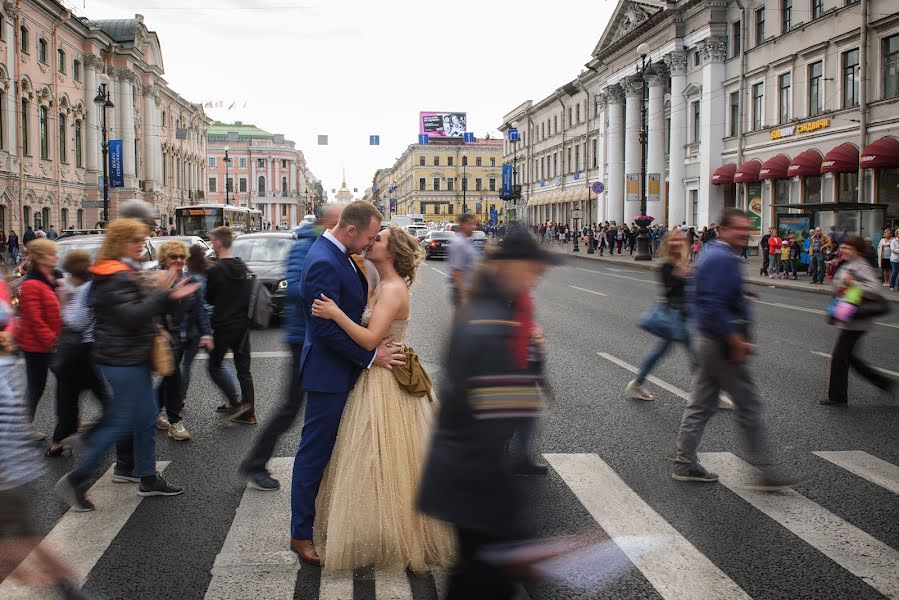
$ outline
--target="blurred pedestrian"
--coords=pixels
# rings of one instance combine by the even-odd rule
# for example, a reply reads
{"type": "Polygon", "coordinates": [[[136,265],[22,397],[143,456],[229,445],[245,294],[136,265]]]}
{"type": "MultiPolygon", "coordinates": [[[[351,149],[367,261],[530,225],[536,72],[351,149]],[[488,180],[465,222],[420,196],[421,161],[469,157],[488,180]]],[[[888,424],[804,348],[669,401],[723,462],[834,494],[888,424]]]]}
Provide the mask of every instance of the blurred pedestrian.
{"type": "Polygon", "coordinates": [[[831,240],[827,236],[823,235],[820,227],[816,227],[813,234],[810,239],[808,252],[810,257],[812,280],[812,284],[823,284],[826,272],[826,255],[829,254],[833,246],[831,240]]]}
{"type": "MultiPolygon", "coordinates": [[[[186,263],[187,274],[191,277],[194,282],[200,285],[198,292],[202,301],[202,305],[207,315],[207,322],[211,316],[213,308],[206,301],[205,296],[207,281],[207,271],[209,262],[202,247],[195,245],[191,245],[186,263]]],[[[180,366],[182,381],[181,397],[186,400],[192,372],[193,361],[199,351],[202,334],[199,328],[194,328],[190,321],[188,324],[184,355],[180,366]]]]}
{"type": "Polygon", "coordinates": [[[476,225],[474,214],[463,214],[460,219],[459,228],[453,237],[448,249],[448,256],[452,302],[457,309],[465,305],[469,296],[469,288],[478,258],[478,251],[470,240],[476,225]]]}
{"type": "Polygon", "coordinates": [[[27,248],[30,242],[34,240],[37,237],[35,232],[30,225],[28,225],[24,234],[23,235],[23,246],[27,248]]]}
{"type": "Polygon", "coordinates": [[[19,263],[19,238],[14,230],[10,230],[10,234],[7,238],[6,245],[10,254],[10,264],[14,266],[19,263]]]}
{"type": "Polygon", "coordinates": [[[891,250],[890,248],[893,236],[893,230],[890,228],[886,228],[883,233],[883,238],[879,241],[877,251],[877,260],[878,266],[881,270],[881,275],[884,287],[890,287],[891,271],[891,250]]]}

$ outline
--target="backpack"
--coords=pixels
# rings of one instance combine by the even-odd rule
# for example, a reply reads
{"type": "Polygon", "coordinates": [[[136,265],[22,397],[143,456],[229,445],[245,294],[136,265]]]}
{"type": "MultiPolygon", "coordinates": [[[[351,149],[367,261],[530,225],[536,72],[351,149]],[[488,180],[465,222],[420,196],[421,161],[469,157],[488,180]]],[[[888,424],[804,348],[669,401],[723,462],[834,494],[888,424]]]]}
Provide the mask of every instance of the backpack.
{"type": "Polygon", "coordinates": [[[252,275],[250,279],[251,288],[248,309],[248,317],[251,329],[266,329],[269,325],[272,313],[272,297],[271,293],[264,285],[258,277],[252,275]]]}

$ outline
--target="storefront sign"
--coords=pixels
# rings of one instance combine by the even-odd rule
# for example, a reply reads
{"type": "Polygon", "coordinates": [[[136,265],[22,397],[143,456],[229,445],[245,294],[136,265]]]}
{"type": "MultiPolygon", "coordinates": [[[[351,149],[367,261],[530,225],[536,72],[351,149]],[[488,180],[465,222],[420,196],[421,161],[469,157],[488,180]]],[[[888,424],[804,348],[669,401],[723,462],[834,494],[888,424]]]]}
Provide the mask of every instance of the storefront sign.
{"type": "Polygon", "coordinates": [[[657,172],[648,174],[647,193],[647,202],[660,202],[660,176],[657,172]]]}
{"type": "Polygon", "coordinates": [[[635,174],[628,174],[626,177],[626,201],[631,202],[636,202],[640,201],[639,192],[639,175],[635,174]]]}
{"type": "Polygon", "coordinates": [[[790,137],[798,134],[809,133],[830,126],[830,119],[825,118],[808,122],[776,129],[770,132],[770,140],[777,140],[786,137],[790,137]]]}

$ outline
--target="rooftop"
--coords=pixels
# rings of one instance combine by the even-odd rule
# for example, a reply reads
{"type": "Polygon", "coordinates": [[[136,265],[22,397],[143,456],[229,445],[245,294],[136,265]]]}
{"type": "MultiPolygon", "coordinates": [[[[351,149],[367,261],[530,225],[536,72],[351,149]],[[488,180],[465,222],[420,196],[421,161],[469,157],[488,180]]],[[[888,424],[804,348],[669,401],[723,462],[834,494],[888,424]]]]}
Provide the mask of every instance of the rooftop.
{"type": "Polygon", "coordinates": [[[227,139],[229,132],[236,132],[239,139],[258,139],[271,140],[274,138],[274,134],[265,131],[252,124],[245,124],[240,121],[233,123],[216,122],[211,125],[208,131],[208,137],[211,141],[214,138],[227,139]]]}

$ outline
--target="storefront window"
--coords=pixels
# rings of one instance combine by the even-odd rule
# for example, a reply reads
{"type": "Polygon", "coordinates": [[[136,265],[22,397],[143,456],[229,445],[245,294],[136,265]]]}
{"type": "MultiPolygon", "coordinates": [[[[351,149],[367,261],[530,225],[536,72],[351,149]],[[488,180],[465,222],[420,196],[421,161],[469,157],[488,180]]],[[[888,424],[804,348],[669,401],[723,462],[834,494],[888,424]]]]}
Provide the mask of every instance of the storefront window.
{"type": "Polygon", "coordinates": [[[809,177],[805,177],[805,194],[804,203],[820,203],[822,199],[821,194],[821,176],[811,176],[809,177]]]}
{"type": "Polygon", "coordinates": [[[852,172],[850,173],[841,173],[837,175],[837,202],[857,202],[858,198],[858,172],[852,172]]]}
{"type": "Polygon", "coordinates": [[[787,204],[791,202],[790,195],[790,189],[791,187],[790,180],[786,179],[773,180],[774,188],[774,204],[787,204]]]}
{"type": "Polygon", "coordinates": [[[899,219],[899,168],[879,168],[877,174],[878,180],[877,193],[877,202],[880,204],[888,204],[887,213],[888,220],[894,220],[899,219]]]}

